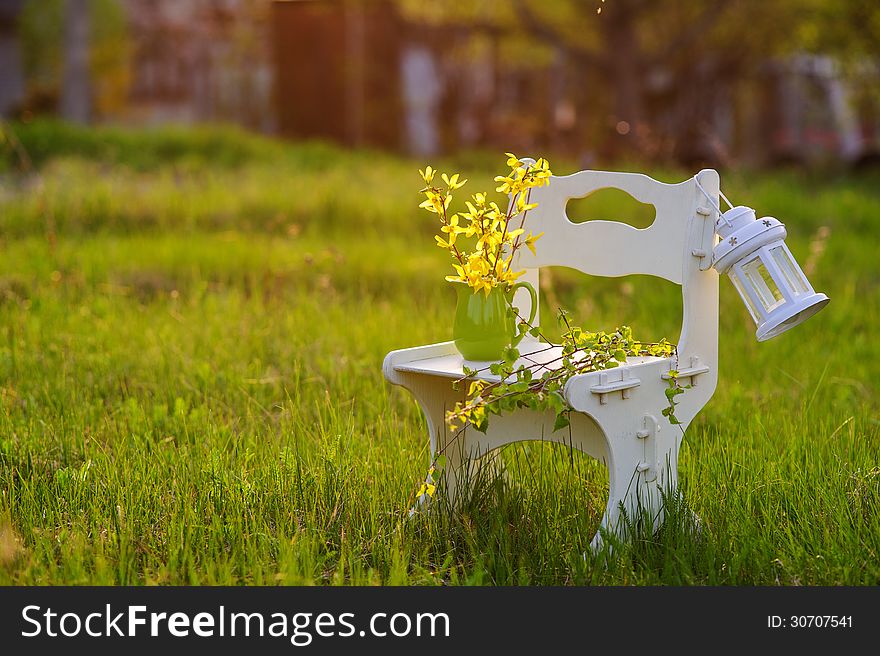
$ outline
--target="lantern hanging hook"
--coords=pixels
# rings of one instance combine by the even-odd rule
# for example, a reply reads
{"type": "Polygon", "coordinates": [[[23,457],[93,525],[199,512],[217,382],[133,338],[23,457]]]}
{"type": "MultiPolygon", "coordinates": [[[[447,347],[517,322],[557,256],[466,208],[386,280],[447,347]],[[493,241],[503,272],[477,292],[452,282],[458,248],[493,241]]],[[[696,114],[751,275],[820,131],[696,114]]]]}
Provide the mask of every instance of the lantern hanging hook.
{"type": "MultiPolygon", "coordinates": [[[[720,217],[725,220],[726,223],[730,224],[729,220],[724,217],[724,213],[721,209],[718,203],[704,188],[699,181],[698,176],[694,176],[694,180],[697,186],[706,197],[712,205],[718,212],[720,217]]],[[[731,202],[719,188],[719,196],[726,202],[730,209],[735,208],[731,202]]]]}

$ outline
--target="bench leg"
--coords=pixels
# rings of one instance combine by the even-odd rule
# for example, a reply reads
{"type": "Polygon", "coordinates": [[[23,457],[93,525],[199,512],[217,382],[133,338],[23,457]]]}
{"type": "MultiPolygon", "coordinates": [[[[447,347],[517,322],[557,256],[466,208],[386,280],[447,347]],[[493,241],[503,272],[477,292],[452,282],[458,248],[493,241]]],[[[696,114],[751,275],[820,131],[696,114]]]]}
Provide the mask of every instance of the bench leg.
{"type": "Polygon", "coordinates": [[[608,449],[609,495],[607,507],[598,531],[590,544],[594,551],[602,550],[606,535],[612,534],[620,539],[626,539],[629,532],[645,519],[651,522],[651,529],[656,530],[663,523],[664,515],[663,503],[664,497],[674,494],[677,489],[678,452],[681,440],[679,427],[659,422],[651,415],[644,415],[640,418],[621,420],[616,422],[617,430],[606,430],[608,449]]]}
{"type": "MultiPolygon", "coordinates": [[[[455,500],[460,474],[459,470],[464,459],[462,455],[466,446],[466,431],[458,437],[450,435],[445,423],[445,415],[461,397],[461,393],[453,391],[447,380],[409,380],[407,387],[419,404],[425,417],[429,436],[429,464],[433,463],[436,457],[442,453],[446,458],[446,465],[442,472],[437,472],[433,477],[429,475],[425,482],[429,484],[439,485],[438,492],[447,494],[451,503],[455,500]],[[441,486],[439,478],[441,474],[446,477],[441,486]]],[[[422,494],[409,514],[413,513],[430,502],[430,497],[426,494],[422,494]]]]}

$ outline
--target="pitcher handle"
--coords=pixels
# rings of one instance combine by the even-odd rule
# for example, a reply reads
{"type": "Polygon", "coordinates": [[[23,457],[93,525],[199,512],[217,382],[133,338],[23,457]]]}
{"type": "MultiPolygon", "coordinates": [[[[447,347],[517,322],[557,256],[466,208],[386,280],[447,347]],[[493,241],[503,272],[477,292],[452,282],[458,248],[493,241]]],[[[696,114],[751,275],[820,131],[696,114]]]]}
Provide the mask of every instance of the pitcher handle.
{"type": "MultiPolygon", "coordinates": [[[[509,290],[510,296],[510,304],[512,304],[513,297],[517,288],[523,288],[527,290],[531,298],[530,313],[527,323],[531,325],[535,318],[538,306],[538,300],[536,291],[530,283],[522,281],[511,286],[509,290]]],[[[515,336],[511,343],[511,346],[516,347],[525,335],[525,332],[516,336],[515,336]]]]}

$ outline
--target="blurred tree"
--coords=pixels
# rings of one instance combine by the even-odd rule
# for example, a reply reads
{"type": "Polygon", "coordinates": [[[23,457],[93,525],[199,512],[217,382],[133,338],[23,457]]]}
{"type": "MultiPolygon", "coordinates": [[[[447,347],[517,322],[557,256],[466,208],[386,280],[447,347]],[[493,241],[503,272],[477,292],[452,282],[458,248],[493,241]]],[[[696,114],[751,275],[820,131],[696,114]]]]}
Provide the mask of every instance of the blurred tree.
{"type": "Polygon", "coordinates": [[[880,54],[880,3],[875,0],[841,0],[834,2],[823,0],[805,0],[805,18],[798,25],[797,41],[804,50],[813,53],[834,55],[845,75],[856,82],[854,88],[858,90],[855,100],[875,105],[880,104],[880,86],[877,82],[880,54]]]}
{"type": "Polygon", "coordinates": [[[132,79],[132,69],[130,63],[132,55],[132,44],[128,29],[125,11],[117,0],[90,0],[90,13],[92,17],[91,36],[89,47],[89,70],[92,86],[92,99],[97,115],[103,117],[117,116],[123,113],[127,105],[132,79]]]}
{"type": "Polygon", "coordinates": [[[798,25],[797,41],[804,49],[814,53],[834,54],[844,63],[862,62],[867,58],[876,58],[880,52],[880,4],[874,0],[803,0],[801,7],[804,16],[798,25]]]}
{"type": "Polygon", "coordinates": [[[398,0],[402,13],[422,21],[451,24],[486,33],[518,46],[507,50],[504,62],[508,66],[535,57],[543,45],[588,73],[598,92],[591,93],[590,107],[594,120],[598,117],[607,152],[617,155],[633,152],[642,153],[710,140],[713,135],[697,134],[714,120],[706,114],[713,108],[730,104],[732,114],[741,104],[757,102],[752,89],[739,94],[738,82],[755,77],[769,59],[812,48],[861,61],[868,55],[876,57],[880,35],[880,4],[874,0],[719,0],[559,0],[552,2],[521,0],[503,4],[482,0],[463,0],[447,3],[424,3],[417,0],[398,0]]]}
{"type": "Polygon", "coordinates": [[[88,0],[66,0],[64,7],[64,52],[61,87],[60,112],[63,119],[84,124],[89,121],[91,112],[91,97],[89,79],[89,30],[90,26],[88,0]]]}
{"type": "Polygon", "coordinates": [[[27,89],[26,109],[33,111],[62,111],[63,88],[73,95],[69,100],[67,116],[71,118],[82,117],[84,108],[100,117],[115,116],[124,111],[130,84],[130,66],[131,46],[125,12],[119,0],[27,0],[18,21],[27,89]],[[68,52],[76,51],[77,65],[71,68],[68,52]],[[86,50],[83,54],[78,49],[84,34],[86,50]]]}
{"type": "Polygon", "coordinates": [[[0,118],[16,111],[24,96],[24,75],[17,26],[23,0],[0,0],[0,118]]]}

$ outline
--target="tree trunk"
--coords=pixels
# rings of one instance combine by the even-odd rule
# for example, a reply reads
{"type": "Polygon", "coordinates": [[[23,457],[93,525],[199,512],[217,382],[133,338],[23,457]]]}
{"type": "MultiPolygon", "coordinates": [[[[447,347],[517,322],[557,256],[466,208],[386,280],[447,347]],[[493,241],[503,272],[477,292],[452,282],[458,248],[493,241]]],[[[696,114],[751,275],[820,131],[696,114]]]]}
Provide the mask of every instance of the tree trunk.
{"type": "Polygon", "coordinates": [[[91,106],[89,75],[89,0],[65,0],[65,33],[63,75],[61,87],[60,114],[66,120],[79,123],[86,123],[90,120],[91,106]]]}
{"type": "Polygon", "coordinates": [[[18,35],[17,24],[22,2],[18,0],[12,1],[6,0],[0,7],[0,117],[7,117],[17,110],[25,95],[25,79],[18,35]]]}
{"type": "Polygon", "coordinates": [[[608,55],[609,66],[607,71],[609,83],[615,92],[614,111],[614,128],[619,136],[616,140],[617,150],[625,150],[633,148],[635,144],[635,128],[643,119],[641,60],[638,39],[633,23],[634,16],[633,11],[626,3],[608,3],[607,15],[602,15],[604,50],[608,55]]]}

